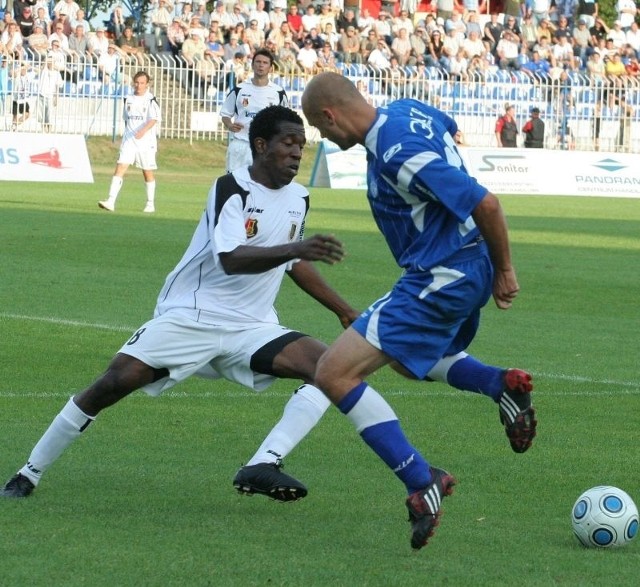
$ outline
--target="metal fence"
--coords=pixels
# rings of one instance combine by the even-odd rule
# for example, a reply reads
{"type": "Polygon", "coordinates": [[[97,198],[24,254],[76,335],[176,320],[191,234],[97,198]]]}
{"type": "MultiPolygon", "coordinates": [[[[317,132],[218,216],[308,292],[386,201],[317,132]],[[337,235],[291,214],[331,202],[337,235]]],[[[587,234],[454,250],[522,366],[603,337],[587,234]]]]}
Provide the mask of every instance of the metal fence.
{"type": "MultiPolygon", "coordinates": [[[[531,107],[539,107],[545,126],[545,147],[552,149],[596,150],[640,153],[640,86],[634,78],[594,79],[577,72],[541,77],[531,76],[519,71],[493,70],[461,79],[449,77],[439,69],[426,67],[407,67],[396,70],[377,70],[368,66],[340,64],[336,70],[354,80],[373,105],[383,105],[395,98],[410,97],[435,105],[455,118],[466,137],[466,142],[473,146],[495,146],[495,121],[503,114],[506,102],[515,104],[519,129],[528,118],[531,107]]],[[[16,128],[17,132],[48,132],[117,136],[122,132],[122,98],[131,92],[130,83],[136,71],[144,68],[152,78],[152,90],[162,107],[163,120],[160,132],[162,137],[201,140],[222,139],[227,136],[217,113],[236,74],[221,61],[202,60],[191,65],[167,53],[143,55],[142,62],[119,62],[116,71],[106,78],[95,62],[67,57],[62,72],[64,82],[52,106],[52,117],[50,127],[43,124],[41,111],[46,100],[39,99],[41,70],[45,67],[44,57],[34,56],[24,62],[3,60],[0,70],[0,130],[12,129],[11,103],[18,97],[21,64],[25,64],[28,80],[27,98],[32,116],[16,128]]],[[[276,68],[271,78],[286,89],[292,108],[300,110],[300,99],[309,76],[296,71],[283,71],[276,68]]],[[[313,142],[320,139],[316,130],[309,127],[308,139],[313,142]]]]}

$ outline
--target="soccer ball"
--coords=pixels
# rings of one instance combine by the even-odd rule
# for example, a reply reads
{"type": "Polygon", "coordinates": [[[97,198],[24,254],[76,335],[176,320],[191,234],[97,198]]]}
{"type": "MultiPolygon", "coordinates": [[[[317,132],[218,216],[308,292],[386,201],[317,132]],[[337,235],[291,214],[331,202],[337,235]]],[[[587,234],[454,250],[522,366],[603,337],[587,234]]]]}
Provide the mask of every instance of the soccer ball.
{"type": "Polygon", "coordinates": [[[624,491],[618,488],[610,486],[597,486],[586,491],[579,496],[572,509],[572,524],[574,533],[580,542],[586,547],[598,547],[602,548],[623,546],[633,540],[638,532],[639,517],[637,507],[629,495],[624,491]]]}

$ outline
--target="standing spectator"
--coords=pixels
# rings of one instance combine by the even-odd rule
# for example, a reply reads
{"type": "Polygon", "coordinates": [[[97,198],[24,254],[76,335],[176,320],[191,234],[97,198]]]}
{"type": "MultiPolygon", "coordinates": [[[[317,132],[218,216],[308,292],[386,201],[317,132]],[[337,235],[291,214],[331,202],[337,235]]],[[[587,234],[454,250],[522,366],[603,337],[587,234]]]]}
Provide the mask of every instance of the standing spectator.
{"type": "Polygon", "coordinates": [[[640,57],[640,28],[637,22],[633,22],[629,30],[626,34],[626,42],[635,52],[638,57],[640,57]]]}
{"type": "Polygon", "coordinates": [[[468,174],[452,138],[458,129],[454,120],[432,107],[412,101],[397,100],[380,111],[368,104],[350,80],[338,74],[319,74],[306,85],[301,104],[308,123],[344,150],[361,143],[367,150],[368,199],[376,222],[403,273],[391,291],[375,302],[328,348],[318,363],[314,381],[356,428],[364,442],[376,453],[406,487],[413,549],[424,547],[438,524],[442,499],[452,493],[455,480],[448,472],[431,466],[406,437],[394,411],[365,379],[383,366],[391,363],[415,379],[443,381],[459,389],[480,392],[495,401],[513,451],[526,452],[535,436],[535,412],[531,400],[531,375],[519,369],[507,370],[481,363],[464,351],[477,333],[481,309],[492,296],[499,309],[508,310],[520,289],[511,260],[508,231],[499,200],[468,174]],[[422,222],[414,222],[418,208],[422,222]]]}
{"type": "Polygon", "coordinates": [[[30,80],[26,61],[22,61],[19,66],[15,67],[13,71],[13,75],[12,110],[12,123],[11,130],[16,131],[18,126],[25,122],[30,116],[30,106],[29,102],[30,90],[30,80]]]}
{"type": "Polygon", "coordinates": [[[550,18],[551,0],[531,0],[530,5],[529,11],[532,15],[534,23],[538,25],[544,20],[549,20],[550,18]]]}
{"type": "Polygon", "coordinates": [[[38,79],[38,107],[37,105],[38,120],[42,123],[44,132],[49,133],[52,129],[52,121],[54,110],[57,105],[57,100],[58,94],[63,86],[63,79],[59,72],[54,67],[53,58],[48,57],[38,79]]]}
{"type": "Polygon", "coordinates": [[[70,19],[75,19],[77,16],[77,12],[81,7],[73,0],[59,0],[54,6],[53,10],[54,16],[54,20],[59,20],[63,15],[70,19]]]}
{"type": "Polygon", "coordinates": [[[589,29],[595,25],[596,19],[598,16],[598,9],[599,7],[598,0],[578,0],[577,15],[579,19],[584,19],[587,27],[589,29]]]}
{"type": "Polygon", "coordinates": [[[522,131],[525,137],[524,144],[526,148],[544,148],[544,141],[545,125],[540,116],[540,112],[539,108],[535,107],[531,109],[531,117],[525,124],[522,129],[522,131]]]}
{"type": "Polygon", "coordinates": [[[156,158],[158,125],[161,121],[161,110],[155,97],[149,89],[150,77],[145,71],[139,71],[133,76],[133,94],[125,98],[123,114],[125,123],[125,128],[122,139],[119,156],[109,190],[108,199],[98,202],[99,207],[110,212],[115,211],[115,204],[123,183],[123,178],[129,166],[133,164],[142,169],[145,185],[146,198],[145,213],[155,213],[155,196],[156,184],[154,172],[157,168],[156,158]]]}
{"type": "Polygon", "coordinates": [[[511,104],[505,104],[505,114],[498,119],[495,130],[495,134],[498,147],[511,148],[517,147],[517,140],[518,130],[515,118],[515,107],[511,104]]]}
{"type": "Polygon", "coordinates": [[[575,22],[575,16],[578,10],[579,0],[555,0],[556,13],[558,17],[558,21],[561,26],[564,18],[566,27],[570,30],[574,27],[575,22]]]}
{"type": "Polygon", "coordinates": [[[436,0],[436,13],[438,18],[441,18],[445,21],[450,18],[454,11],[455,5],[454,0],[436,0]]]}
{"type": "Polygon", "coordinates": [[[251,63],[253,74],[252,79],[241,83],[233,87],[228,93],[220,110],[221,120],[226,129],[231,133],[230,140],[226,155],[226,172],[232,172],[246,165],[251,165],[252,159],[252,150],[249,141],[249,125],[258,112],[270,105],[288,106],[288,98],[285,90],[268,79],[273,65],[274,57],[272,53],[265,49],[259,49],[254,54],[251,63]]]}

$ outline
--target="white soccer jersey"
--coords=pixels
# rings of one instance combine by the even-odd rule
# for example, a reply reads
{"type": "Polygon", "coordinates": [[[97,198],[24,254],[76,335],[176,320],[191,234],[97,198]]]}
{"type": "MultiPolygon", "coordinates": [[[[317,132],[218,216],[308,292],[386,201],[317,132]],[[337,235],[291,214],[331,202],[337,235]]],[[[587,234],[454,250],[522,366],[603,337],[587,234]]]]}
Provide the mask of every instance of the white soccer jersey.
{"type": "Polygon", "coordinates": [[[123,116],[125,123],[125,128],[122,140],[123,143],[130,141],[135,142],[139,149],[151,148],[155,149],[157,146],[157,130],[161,122],[161,113],[159,105],[154,95],[147,91],[144,95],[140,96],[132,95],[128,96],[125,100],[123,116]],[[156,120],[156,126],[149,131],[140,139],[135,139],[135,134],[150,120],[156,120]]]}
{"type": "Polygon", "coordinates": [[[261,273],[226,275],[218,257],[220,253],[229,252],[242,245],[265,247],[281,245],[302,239],[304,222],[308,206],[308,190],[295,182],[274,191],[250,179],[247,166],[218,179],[210,190],[206,207],[186,252],[176,267],[168,276],[158,298],[155,315],[160,315],[172,309],[192,310],[194,319],[220,325],[262,322],[279,323],[273,305],[286,270],[292,267],[293,261],[261,273]]]}
{"type": "Polygon", "coordinates": [[[220,111],[220,115],[231,118],[236,122],[243,125],[242,130],[233,134],[234,138],[249,141],[249,124],[259,111],[267,107],[273,105],[289,106],[288,99],[285,91],[275,83],[270,82],[265,86],[257,86],[250,80],[240,84],[232,89],[227,95],[220,111]]]}

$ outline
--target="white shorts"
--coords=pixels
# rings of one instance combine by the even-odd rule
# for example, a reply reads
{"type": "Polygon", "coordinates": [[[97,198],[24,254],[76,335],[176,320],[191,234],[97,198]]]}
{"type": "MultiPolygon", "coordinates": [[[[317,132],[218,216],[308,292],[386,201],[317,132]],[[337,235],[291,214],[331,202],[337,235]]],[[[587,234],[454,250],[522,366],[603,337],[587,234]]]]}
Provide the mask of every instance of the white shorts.
{"type": "Polygon", "coordinates": [[[157,170],[156,157],[157,147],[155,146],[140,148],[136,142],[128,140],[122,143],[117,163],[129,165],[134,164],[139,168],[145,170],[157,170]]]}
{"type": "Polygon", "coordinates": [[[208,321],[203,311],[186,310],[172,310],[151,320],[139,328],[118,352],[137,358],[153,368],[169,370],[169,375],[144,387],[146,393],[154,397],[192,375],[215,379],[222,378],[239,383],[256,391],[262,391],[277,379],[273,376],[252,371],[250,364],[252,355],[268,343],[292,331],[280,325],[271,323],[236,324],[220,325],[208,321]]]}
{"type": "Polygon", "coordinates": [[[226,172],[232,172],[241,167],[251,165],[253,161],[249,142],[241,139],[231,139],[226,154],[226,172]]]}

